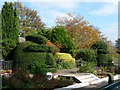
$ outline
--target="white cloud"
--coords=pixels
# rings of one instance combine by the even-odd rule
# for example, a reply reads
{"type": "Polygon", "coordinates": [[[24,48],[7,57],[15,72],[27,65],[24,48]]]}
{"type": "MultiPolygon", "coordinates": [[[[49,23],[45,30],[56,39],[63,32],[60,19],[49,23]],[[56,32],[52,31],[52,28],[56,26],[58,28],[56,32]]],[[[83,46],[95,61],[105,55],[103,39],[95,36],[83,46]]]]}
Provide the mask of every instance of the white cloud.
{"type": "Polygon", "coordinates": [[[22,1],[35,2],[118,2],[120,0],[98,0],[100,1],[96,0],[22,0],[22,1]]]}
{"type": "Polygon", "coordinates": [[[40,13],[42,20],[43,21],[45,22],[48,27],[51,27],[55,25],[55,21],[57,16],[64,17],[62,16],[66,16],[66,13],[59,12],[55,10],[48,10],[50,11],[45,11],[40,13]]]}
{"type": "Polygon", "coordinates": [[[118,37],[118,23],[113,23],[108,26],[110,27],[101,31],[103,31],[102,34],[106,36],[108,40],[112,41],[112,43],[115,43],[115,39],[116,41],[118,37]]]}
{"type": "Polygon", "coordinates": [[[31,2],[31,4],[34,8],[36,6],[43,9],[50,9],[52,8],[57,9],[55,8],[59,9],[57,8],[62,9],[71,9],[76,8],[81,6],[77,3],[75,2],[31,2]]]}
{"type": "MultiPolygon", "coordinates": [[[[11,2],[17,1],[24,2],[118,2],[120,0],[98,0],[100,1],[96,0],[9,0],[10,3],[11,2]]],[[[8,1],[8,0],[0,0],[3,2],[8,1]]]]}
{"type": "Polygon", "coordinates": [[[94,15],[105,16],[113,14],[118,12],[118,2],[113,2],[115,3],[112,2],[110,2],[104,5],[104,6],[97,10],[91,11],[90,14],[94,15]]]}

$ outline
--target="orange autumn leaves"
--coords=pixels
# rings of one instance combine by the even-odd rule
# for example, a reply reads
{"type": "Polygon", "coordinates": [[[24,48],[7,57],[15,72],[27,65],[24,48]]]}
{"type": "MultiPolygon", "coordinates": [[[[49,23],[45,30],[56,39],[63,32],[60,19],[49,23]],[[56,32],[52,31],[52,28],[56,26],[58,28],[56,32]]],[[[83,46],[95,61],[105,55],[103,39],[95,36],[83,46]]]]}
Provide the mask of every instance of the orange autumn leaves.
{"type": "Polygon", "coordinates": [[[99,40],[98,31],[94,26],[89,24],[90,23],[83,19],[85,18],[80,16],[79,15],[75,16],[71,13],[67,13],[67,16],[61,17],[56,18],[56,22],[57,24],[65,27],[68,34],[69,35],[73,38],[74,41],[77,46],[78,49],[86,47],[90,47],[92,45],[97,41],[99,40]]]}
{"type": "Polygon", "coordinates": [[[59,41],[57,41],[56,40],[55,45],[48,40],[46,43],[46,46],[50,46],[55,48],[55,49],[52,53],[54,54],[60,51],[60,49],[58,49],[63,47],[61,46],[59,41]]]}

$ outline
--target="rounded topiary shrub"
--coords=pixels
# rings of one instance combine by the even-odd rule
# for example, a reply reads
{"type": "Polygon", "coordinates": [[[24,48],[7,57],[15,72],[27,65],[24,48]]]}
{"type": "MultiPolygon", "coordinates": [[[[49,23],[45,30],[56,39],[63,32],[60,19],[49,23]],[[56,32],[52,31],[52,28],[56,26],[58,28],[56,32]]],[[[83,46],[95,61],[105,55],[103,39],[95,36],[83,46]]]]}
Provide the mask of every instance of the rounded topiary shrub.
{"type": "Polygon", "coordinates": [[[98,54],[97,59],[98,64],[99,66],[102,65],[106,65],[108,61],[108,54],[98,54]]]}
{"type": "Polygon", "coordinates": [[[25,37],[26,41],[31,41],[36,43],[45,45],[47,41],[47,37],[46,39],[44,36],[37,34],[32,34],[34,35],[29,35],[25,37]]]}
{"type": "Polygon", "coordinates": [[[108,46],[104,41],[97,41],[96,43],[91,46],[91,48],[96,49],[103,49],[107,50],[108,46]]]}
{"type": "Polygon", "coordinates": [[[98,49],[97,51],[98,55],[100,53],[104,54],[108,54],[110,52],[108,50],[102,49],[98,49]]]}
{"type": "Polygon", "coordinates": [[[76,60],[77,58],[77,60],[81,58],[83,61],[95,62],[96,64],[96,54],[94,50],[90,49],[82,49],[78,51],[75,57],[76,60]]]}
{"type": "Polygon", "coordinates": [[[33,42],[27,41],[26,41],[22,43],[21,43],[17,46],[15,51],[13,60],[13,64],[15,67],[19,67],[25,70],[29,70],[31,66],[32,66],[36,63],[34,62],[38,62],[44,65],[47,59],[47,55],[49,55],[50,54],[51,56],[50,61],[49,59],[50,64],[48,65],[52,65],[52,67],[55,61],[52,55],[50,53],[45,54],[47,53],[45,52],[30,52],[26,50],[27,47],[31,45],[40,45],[33,42]]]}
{"type": "Polygon", "coordinates": [[[27,51],[34,52],[50,52],[50,53],[54,51],[54,47],[52,47],[44,45],[29,45],[26,49],[27,51]]]}
{"type": "Polygon", "coordinates": [[[62,69],[70,69],[75,68],[75,58],[72,57],[71,54],[65,53],[56,53],[55,55],[55,59],[57,63],[57,68],[62,69]]]}
{"type": "Polygon", "coordinates": [[[91,48],[95,49],[97,52],[97,63],[99,67],[100,65],[107,66],[112,66],[113,65],[112,62],[112,57],[109,56],[109,51],[106,49],[108,49],[108,45],[103,41],[97,41],[96,43],[91,46],[91,48]]]}
{"type": "Polygon", "coordinates": [[[113,66],[112,61],[112,57],[109,56],[109,54],[98,54],[97,59],[99,67],[100,65],[107,66],[111,66],[109,67],[113,66]]]}

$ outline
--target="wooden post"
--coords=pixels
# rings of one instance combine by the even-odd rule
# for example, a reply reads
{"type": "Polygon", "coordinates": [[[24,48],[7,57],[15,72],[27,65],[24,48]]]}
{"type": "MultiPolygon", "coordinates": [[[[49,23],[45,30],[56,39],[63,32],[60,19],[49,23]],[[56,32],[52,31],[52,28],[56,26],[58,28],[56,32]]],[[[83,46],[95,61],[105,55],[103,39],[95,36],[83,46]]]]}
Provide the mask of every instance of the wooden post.
{"type": "Polygon", "coordinates": [[[108,78],[108,82],[110,85],[113,81],[114,83],[114,80],[113,75],[109,74],[106,75],[110,78],[108,78]]]}

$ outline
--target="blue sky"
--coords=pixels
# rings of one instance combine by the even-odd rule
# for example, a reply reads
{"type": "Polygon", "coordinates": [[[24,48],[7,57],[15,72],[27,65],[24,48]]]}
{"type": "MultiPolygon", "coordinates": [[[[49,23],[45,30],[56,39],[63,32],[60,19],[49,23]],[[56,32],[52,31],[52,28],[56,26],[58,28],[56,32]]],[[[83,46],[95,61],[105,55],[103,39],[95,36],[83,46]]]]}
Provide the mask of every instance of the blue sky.
{"type": "MultiPolygon", "coordinates": [[[[92,25],[96,26],[102,33],[104,35],[110,40],[113,42],[111,43],[115,43],[115,41],[118,37],[118,1],[116,2],[109,2],[105,0],[100,2],[98,2],[94,0],[90,2],[87,1],[89,0],[85,0],[81,2],[80,0],[68,0],[70,1],[66,0],[67,1],[63,0],[59,1],[60,2],[53,0],[55,1],[50,0],[50,1],[43,0],[39,1],[33,0],[26,1],[24,0],[23,5],[25,5],[25,6],[38,11],[38,13],[40,16],[42,20],[46,25],[47,27],[51,27],[56,25],[55,20],[57,16],[61,16],[59,17],[65,16],[67,12],[75,12],[76,16],[78,14],[80,14],[80,16],[84,16],[84,20],[85,19],[92,25]]],[[[2,1],[1,0],[0,3],[2,2],[2,5],[5,0],[2,1]]],[[[17,0],[12,0],[15,1],[17,0]]]]}

